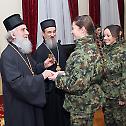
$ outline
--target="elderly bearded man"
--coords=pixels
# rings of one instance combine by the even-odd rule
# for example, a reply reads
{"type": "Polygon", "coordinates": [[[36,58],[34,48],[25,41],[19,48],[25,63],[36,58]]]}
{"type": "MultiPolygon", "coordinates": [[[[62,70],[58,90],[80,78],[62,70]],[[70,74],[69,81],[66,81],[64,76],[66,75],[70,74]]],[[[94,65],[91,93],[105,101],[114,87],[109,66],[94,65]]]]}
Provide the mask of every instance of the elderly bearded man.
{"type": "MultiPolygon", "coordinates": [[[[54,19],[49,19],[42,21],[40,24],[42,31],[43,42],[38,48],[34,54],[33,57],[37,62],[37,63],[44,62],[45,69],[56,71],[60,70],[64,70],[66,63],[66,61],[72,51],[74,50],[75,44],[63,45],[60,44],[56,38],[57,38],[56,33],[56,24],[54,19]],[[53,65],[47,66],[46,63],[51,57],[54,59],[53,65]]],[[[69,126],[70,124],[70,113],[63,109],[64,95],[65,92],[55,87],[55,82],[52,81],[48,79],[45,80],[46,86],[46,93],[47,103],[44,109],[44,118],[45,126],[69,126]]]]}
{"type": "Polygon", "coordinates": [[[4,104],[5,120],[5,126],[43,126],[43,116],[42,109],[44,106],[46,102],[45,93],[45,87],[44,80],[48,77],[53,75],[53,72],[49,70],[45,70],[44,72],[37,75],[34,73],[39,69],[43,69],[41,64],[36,64],[30,55],[32,48],[31,43],[28,38],[29,33],[26,26],[18,13],[10,16],[3,21],[5,27],[7,31],[7,37],[8,45],[2,53],[1,58],[1,72],[3,87],[4,104]]]}

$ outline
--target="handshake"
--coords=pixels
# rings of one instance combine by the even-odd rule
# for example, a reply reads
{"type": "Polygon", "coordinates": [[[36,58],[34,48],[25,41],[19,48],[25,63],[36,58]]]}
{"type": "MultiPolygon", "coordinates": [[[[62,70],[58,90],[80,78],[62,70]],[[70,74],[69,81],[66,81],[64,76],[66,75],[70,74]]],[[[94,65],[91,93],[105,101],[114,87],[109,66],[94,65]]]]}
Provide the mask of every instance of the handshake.
{"type": "Polygon", "coordinates": [[[57,77],[59,75],[65,75],[65,72],[64,71],[60,71],[56,72],[49,70],[45,70],[42,74],[45,80],[47,77],[49,80],[53,80],[54,81],[57,77]]]}

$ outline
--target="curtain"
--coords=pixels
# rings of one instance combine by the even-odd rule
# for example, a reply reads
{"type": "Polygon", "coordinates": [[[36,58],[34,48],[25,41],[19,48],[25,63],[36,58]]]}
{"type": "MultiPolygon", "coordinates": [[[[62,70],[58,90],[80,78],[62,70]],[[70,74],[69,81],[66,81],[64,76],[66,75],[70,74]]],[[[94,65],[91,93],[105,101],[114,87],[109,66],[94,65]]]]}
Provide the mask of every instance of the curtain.
{"type": "Polygon", "coordinates": [[[115,24],[120,25],[120,20],[118,6],[118,1],[116,0],[100,0],[100,5],[101,19],[101,25],[103,29],[108,25],[115,24]]]}
{"type": "Polygon", "coordinates": [[[71,19],[69,9],[68,1],[66,0],[39,0],[38,5],[38,27],[37,44],[37,48],[42,42],[42,32],[40,26],[40,22],[46,19],[51,18],[55,20],[56,22],[57,40],[61,40],[61,44],[68,44],[73,43],[73,37],[71,33],[71,19]]]}
{"type": "Polygon", "coordinates": [[[68,0],[70,13],[71,19],[72,22],[78,15],[78,0],[68,0]]]}
{"type": "Polygon", "coordinates": [[[89,0],[89,13],[92,18],[93,21],[96,26],[97,24],[100,25],[100,0],[89,0]]]}
{"type": "Polygon", "coordinates": [[[34,52],[36,48],[37,36],[37,29],[38,15],[38,0],[22,0],[22,4],[23,18],[24,21],[27,26],[29,33],[29,39],[31,40],[33,48],[33,52],[34,52]]]}
{"type": "Polygon", "coordinates": [[[118,0],[119,13],[120,17],[120,23],[123,29],[124,29],[124,0],[118,0]]]}

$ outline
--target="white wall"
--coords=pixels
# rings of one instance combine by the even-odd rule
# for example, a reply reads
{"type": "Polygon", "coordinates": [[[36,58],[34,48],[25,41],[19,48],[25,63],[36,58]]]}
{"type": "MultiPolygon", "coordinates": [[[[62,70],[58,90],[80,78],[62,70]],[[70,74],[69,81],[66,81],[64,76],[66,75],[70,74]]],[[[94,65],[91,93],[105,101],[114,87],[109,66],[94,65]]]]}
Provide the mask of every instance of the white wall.
{"type": "Polygon", "coordinates": [[[6,46],[7,43],[5,39],[6,33],[6,32],[5,28],[3,24],[3,20],[10,15],[15,14],[13,13],[18,13],[22,15],[22,4],[21,0],[0,0],[0,55],[1,53],[6,46]]]}

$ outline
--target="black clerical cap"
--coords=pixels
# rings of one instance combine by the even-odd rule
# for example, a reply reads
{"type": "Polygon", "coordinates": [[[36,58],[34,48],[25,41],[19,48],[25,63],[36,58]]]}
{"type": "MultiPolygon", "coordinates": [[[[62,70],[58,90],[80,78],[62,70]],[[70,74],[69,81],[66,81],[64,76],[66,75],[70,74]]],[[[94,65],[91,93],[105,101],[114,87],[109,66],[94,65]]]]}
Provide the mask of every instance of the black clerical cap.
{"type": "Polygon", "coordinates": [[[19,14],[14,14],[6,18],[3,22],[4,25],[7,31],[13,30],[15,28],[20,25],[24,24],[24,23],[19,14]]]}
{"type": "Polygon", "coordinates": [[[48,20],[45,20],[40,23],[42,31],[44,31],[46,28],[51,27],[56,27],[56,25],[55,20],[51,19],[46,19],[48,20]]]}

